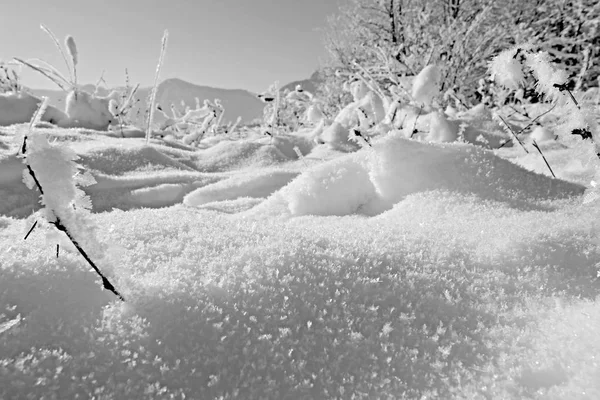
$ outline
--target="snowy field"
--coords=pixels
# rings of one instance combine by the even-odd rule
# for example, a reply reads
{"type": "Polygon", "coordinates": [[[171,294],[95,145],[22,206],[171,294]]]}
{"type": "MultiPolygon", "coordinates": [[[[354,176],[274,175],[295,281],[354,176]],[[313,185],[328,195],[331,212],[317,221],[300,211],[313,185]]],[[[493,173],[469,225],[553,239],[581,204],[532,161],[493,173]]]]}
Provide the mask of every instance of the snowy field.
{"type": "Polygon", "coordinates": [[[468,143],[434,144],[390,134],[357,151],[345,152],[330,143],[316,144],[308,130],[272,138],[251,134],[242,138],[206,138],[197,149],[171,141],[113,137],[87,129],[39,128],[54,143],[65,143],[79,155],[78,163],[98,181],[84,190],[92,199],[97,238],[110,247],[97,263],[127,300],[123,303],[102,287],[97,275],[63,239],[38,227],[23,239],[35,221],[30,214],[39,207],[39,194],[22,183],[23,163],[15,157],[20,144],[12,139],[24,125],[0,128],[0,399],[401,399],[600,399],[600,307],[596,299],[599,292],[600,247],[597,203],[583,204],[584,186],[594,177],[567,148],[553,141],[539,143],[558,178],[552,178],[540,156],[515,146],[493,151],[468,143]]]}

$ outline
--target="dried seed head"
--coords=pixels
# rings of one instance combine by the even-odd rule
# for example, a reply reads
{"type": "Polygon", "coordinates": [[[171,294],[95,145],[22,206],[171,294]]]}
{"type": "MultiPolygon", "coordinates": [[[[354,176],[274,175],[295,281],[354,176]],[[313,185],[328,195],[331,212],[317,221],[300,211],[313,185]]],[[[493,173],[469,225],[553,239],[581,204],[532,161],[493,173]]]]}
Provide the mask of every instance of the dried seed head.
{"type": "Polygon", "coordinates": [[[73,62],[73,66],[77,65],[78,61],[78,53],[76,45],[74,39],[71,35],[68,35],[65,40],[65,43],[70,56],[71,56],[73,62]]]}

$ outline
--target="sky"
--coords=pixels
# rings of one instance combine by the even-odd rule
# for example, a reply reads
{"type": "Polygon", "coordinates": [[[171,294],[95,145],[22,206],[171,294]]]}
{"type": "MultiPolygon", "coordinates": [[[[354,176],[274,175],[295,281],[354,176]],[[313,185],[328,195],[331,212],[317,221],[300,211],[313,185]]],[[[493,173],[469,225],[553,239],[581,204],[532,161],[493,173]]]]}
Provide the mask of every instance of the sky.
{"type": "MultiPolygon", "coordinates": [[[[160,79],[179,78],[199,85],[261,92],[276,80],[285,85],[291,81],[308,78],[327,57],[322,38],[327,16],[337,13],[339,0],[72,0],[14,0],[3,2],[0,12],[0,61],[9,61],[14,57],[43,59],[67,74],[66,66],[50,38],[40,28],[40,24],[46,25],[64,43],[65,35],[73,35],[79,54],[78,74],[80,83],[96,83],[104,70],[104,78],[109,86],[122,86],[125,82],[125,69],[127,68],[131,83],[149,86],[153,84],[163,31],[169,29],[168,47],[160,79]]],[[[55,89],[56,85],[35,72],[22,69],[23,84],[33,88],[55,89]]]]}

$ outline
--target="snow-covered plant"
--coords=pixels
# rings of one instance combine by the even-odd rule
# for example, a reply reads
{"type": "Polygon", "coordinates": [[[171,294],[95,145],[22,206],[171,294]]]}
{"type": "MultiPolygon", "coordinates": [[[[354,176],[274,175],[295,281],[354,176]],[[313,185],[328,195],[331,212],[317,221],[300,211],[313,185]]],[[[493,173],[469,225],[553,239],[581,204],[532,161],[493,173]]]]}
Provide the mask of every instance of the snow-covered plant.
{"type": "Polygon", "coordinates": [[[136,86],[123,92],[121,96],[111,99],[109,103],[109,109],[112,115],[119,121],[119,125],[122,136],[123,134],[123,128],[127,121],[130,114],[134,107],[136,102],[135,95],[140,86],[138,83],[136,86]]]}
{"type": "Polygon", "coordinates": [[[164,56],[165,56],[168,38],[168,30],[165,30],[162,38],[160,55],[156,69],[155,77],[153,86],[151,91],[149,105],[148,109],[149,111],[146,130],[146,143],[149,143],[153,121],[154,114],[155,108],[158,83],[161,68],[164,61],[164,56]]]}
{"type": "Polygon", "coordinates": [[[53,82],[63,90],[68,92],[71,91],[77,91],[78,87],[77,82],[77,72],[76,67],[78,63],[79,57],[76,45],[72,36],[67,36],[65,40],[66,53],[59,41],[52,31],[42,24],[41,29],[51,38],[62,57],[68,70],[68,77],[63,74],[50,64],[41,59],[24,60],[20,58],[15,58],[16,61],[40,73],[53,82]],[[68,52],[69,57],[66,56],[68,52]]]}
{"type": "Polygon", "coordinates": [[[35,215],[43,221],[41,225],[48,227],[53,227],[64,235],[56,239],[63,240],[63,247],[72,248],[79,252],[101,278],[104,288],[112,292],[122,300],[124,299],[98,267],[93,259],[100,260],[104,259],[107,246],[99,241],[96,235],[97,228],[89,217],[92,205],[90,198],[77,186],[87,186],[95,183],[93,176],[86,172],[81,172],[80,167],[74,162],[79,158],[71,149],[60,144],[51,144],[44,133],[35,132],[34,127],[40,120],[47,105],[47,98],[44,98],[42,103],[30,122],[28,129],[15,136],[19,147],[19,155],[26,167],[23,174],[23,181],[29,189],[40,191],[40,203],[44,206],[35,215]]]}
{"type": "Polygon", "coordinates": [[[228,126],[225,132],[226,133],[230,133],[235,131],[239,125],[242,119],[241,116],[238,116],[238,117],[234,123],[230,126],[228,126]]]}
{"type": "Polygon", "coordinates": [[[16,71],[4,63],[0,63],[0,93],[19,93],[22,88],[19,76],[16,71]]]}
{"type": "Polygon", "coordinates": [[[186,105],[186,112],[183,114],[172,105],[171,108],[172,115],[168,115],[161,106],[157,106],[157,111],[161,112],[165,119],[164,123],[159,127],[161,131],[171,130],[177,136],[182,137],[183,142],[187,144],[191,144],[199,142],[209,132],[217,134],[226,129],[220,125],[224,111],[224,107],[219,99],[215,99],[214,103],[206,99],[201,106],[199,99],[196,99],[196,108],[192,109],[186,105]]]}
{"type": "Polygon", "coordinates": [[[210,127],[210,131],[214,134],[217,134],[219,129],[221,126],[222,121],[225,110],[223,105],[222,104],[220,99],[215,99],[214,106],[214,112],[216,116],[216,117],[213,123],[210,127]]]}
{"type": "Polygon", "coordinates": [[[217,113],[215,108],[211,108],[213,109],[204,117],[204,120],[201,125],[197,128],[191,130],[191,132],[184,136],[182,140],[184,144],[191,145],[200,142],[204,136],[209,130],[213,124],[217,121],[217,113]]]}
{"type": "MultiPolygon", "coordinates": [[[[578,137],[589,144],[584,148],[582,161],[586,164],[593,162],[596,167],[597,174],[600,178],[600,165],[598,161],[600,157],[600,131],[596,119],[597,111],[588,105],[581,104],[568,87],[568,75],[564,70],[555,66],[551,61],[548,53],[540,51],[534,51],[531,45],[516,46],[501,53],[492,60],[489,69],[496,82],[511,89],[517,89],[522,85],[527,72],[534,78],[536,91],[548,101],[552,103],[551,107],[563,111],[559,114],[568,116],[557,127],[558,136],[562,141],[573,142],[578,137]]],[[[533,146],[543,155],[538,145],[534,141],[533,146]]],[[[595,186],[592,185],[592,190],[597,190],[595,186]]],[[[513,135],[522,143],[517,137],[518,133],[513,135]]]]}
{"type": "Polygon", "coordinates": [[[280,133],[284,131],[293,131],[307,124],[313,124],[318,122],[322,117],[319,102],[313,94],[303,89],[301,85],[297,85],[294,90],[285,89],[282,94],[277,82],[270,86],[268,90],[258,95],[258,98],[267,104],[264,109],[262,125],[263,133],[270,135],[280,133]],[[311,115],[307,115],[310,109],[311,115]]]}
{"type": "Polygon", "coordinates": [[[262,101],[267,104],[263,111],[263,116],[262,127],[263,133],[271,136],[276,133],[285,128],[281,122],[280,114],[281,96],[280,90],[278,82],[275,82],[264,92],[258,95],[258,98],[262,101]]]}

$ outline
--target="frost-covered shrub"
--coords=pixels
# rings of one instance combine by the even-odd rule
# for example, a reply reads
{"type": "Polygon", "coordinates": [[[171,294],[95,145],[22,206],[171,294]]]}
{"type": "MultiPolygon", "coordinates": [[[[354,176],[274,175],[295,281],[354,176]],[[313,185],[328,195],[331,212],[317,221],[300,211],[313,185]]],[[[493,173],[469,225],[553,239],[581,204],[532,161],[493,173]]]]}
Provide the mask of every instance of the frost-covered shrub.
{"type": "Polygon", "coordinates": [[[266,104],[263,112],[262,129],[264,134],[270,135],[292,131],[295,131],[304,126],[318,124],[324,117],[320,103],[313,94],[303,89],[301,85],[297,85],[294,90],[286,89],[282,92],[277,81],[264,92],[258,95],[258,98],[266,104]]]}
{"type": "MultiPolygon", "coordinates": [[[[162,113],[165,119],[158,130],[163,133],[168,132],[175,137],[181,139],[183,143],[190,145],[199,143],[207,133],[217,134],[222,132],[226,129],[232,129],[232,126],[225,127],[221,126],[222,117],[225,111],[224,107],[219,99],[215,99],[214,103],[206,98],[201,106],[200,101],[196,97],[196,108],[192,109],[187,106],[184,113],[179,112],[172,104],[171,109],[172,115],[168,115],[162,107],[158,105],[157,110],[162,113]]],[[[233,128],[239,124],[239,118],[233,128]]]]}
{"type": "MultiPolygon", "coordinates": [[[[490,64],[490,71],[494,79],[500,84],[515,90],[521,86],[527,73],[533,77],[536,91],[565,117],[556,125],[556,133],[561,141],[580,147],[580,156],[584,165],[594,165],[600,177],[600,164],[598,160],[600,156],[600,131],[596,117],[598,111],[586,104],[580,104],[575,95],[568,87],[568,75],[566,71],[553,65],[549,53],[537,51],[530,45],[522,45],[506,50],[494,58],[490,64]]],[[[541,151],[534,140],[534,147],[541,153],[541,151]]],[[[592,191],[597,190],[592,184],[592,191]]],[[[539,131],[536,135],[542,135],[539,131]]]]}

